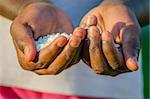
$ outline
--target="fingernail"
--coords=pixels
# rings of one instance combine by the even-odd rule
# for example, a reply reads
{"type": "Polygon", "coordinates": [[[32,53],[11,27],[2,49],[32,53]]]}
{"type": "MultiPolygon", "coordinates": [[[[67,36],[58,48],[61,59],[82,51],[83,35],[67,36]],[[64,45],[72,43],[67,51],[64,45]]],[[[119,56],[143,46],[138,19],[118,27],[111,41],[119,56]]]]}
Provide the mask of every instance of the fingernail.
{"type": "Polygon", "coordinates": [[[74,47],[79,47],[80,43],[81,43],[81,39],[76,37],[77,38],[73,38],[70,43],[71,46],[74,47]]]}
{"type": "Polygon", "coordinates": [[[96,25],[97,23],[96,16],[92,15],[90,16],[88,16],[87,22],[87,26],[96,25]]]}
{"type": "Polygon", "coordinates": [[[136,59],[134,58],[129,58],[126,63],[127,67],[132,71],[134,71],[138,70],[138,64],[136,59]]]}
{"type": "Polygon", "coordinates": [[[86,33],[85,29],[81,28],[76,28],[73,34],[74,35],[82,39],[82,41],[85,37],[86,33]]]}
{"type": "Polygon", "coordinates": [[[66,45],[67,41],[67,38],[63,37],[62,37],[56,42],[58,42],[57,45],[59,47],[64,47],[62,46],[66,45]]]}
{"type": "Polygon", "coordinates": [[[92,37],[96,38],[94,37],[100,38],[100,34],[99,29],[95,26],[91,26],[88,31],[88,36],[92,37]]]}

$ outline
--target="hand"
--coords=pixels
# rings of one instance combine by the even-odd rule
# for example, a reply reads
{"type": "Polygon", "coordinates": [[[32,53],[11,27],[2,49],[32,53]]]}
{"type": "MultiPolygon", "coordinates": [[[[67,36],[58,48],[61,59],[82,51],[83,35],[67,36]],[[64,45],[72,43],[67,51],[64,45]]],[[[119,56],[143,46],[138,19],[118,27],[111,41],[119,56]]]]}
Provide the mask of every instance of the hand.
{"type": "MultiPolygon", "coordinates": [[[[81,39],[77,39],[73,34],[72,38],[68,41],[65,37],[59,37],[53,42],[50,45],[43,49],[38,53],[36,50],[35,42],[34,41],[40,37],[46,35],[50,33],[65,32],[70,33],[68,32],[72,32],[73,28],[73,26],[71,22],[68,17],[64,14],[64,12],[55,6],[47,3],[32,3],[34,4],[30,4],[22,9],[20,13],[13,22],[11,26],[11,33],[13,40],[17,53],[18,59],[20,64],[24,69],[29,70],[35,71],[36,69],[36,73],[41,74],[54,74],[58,73],[64,69],[67,63],[68,66],[73,63],[73,61],[71,57],[75,57],[75,53],[77,53],[78,46],[80,46],[81,39]],[[52,72],[45,72],[43,73],[42,71],[45,71],[41,68],[47,68],[50,67],[51,71],[52,72]],[[77,45],[74,46],[70,45],[71,41],[72,43],[77,42],[77,45]],[[69,56],[64,59],[61,57],[65,57],[62,55],[67,55],[69,56]],[[50,65],[53,64],[53,66],[50,65]],[[72,46],[71,48],[69,47],[72,46]],[[68,57],[70,58],[69,60],[68,57]]],[[[78,35],[80,33],[74,33],[75,35],[77,34],[78,35]]]]}
{"type": "Polygon", "coordinates": [[[84,62],[90,66],[96,73],[106,75],[115,76],[119,74],[131,71],[135,71],[139,68],[138,67],[137,59],[140,48],[140,37],[141,39],[140,32],[140,27],[134,14],[130,9],[125,6],[121,4],[119,5],[101,5],[93,9],[88,13],[84,16],[81,22],[81,27],[86,28],[88,27],[87,32],[88,33],[87,38],[85,41],[84,45],[82,58],[84,62]],[[120,47],[116,47],[116,44],[120,45],[118,46],[120,47]]]}
{"type": "Polygon", "coordinates": [[[86,32],[85,31],[84,29],[80,28],[76,28],[74,31],[72,36],[66,45],[66,47],[65,45],[62,51],[62,44],[63,45],[65,44],[61,42],[60,40],[59,42],[59,38],[57,39],[47,47],[42,50],[39,56],[40,64],[42,63],[46,63],[44,64],[43,64],[45,68],[44,69],[40,69],[33,71],[36,73],[42,75],[46,75],[57,74],[64,70],[65,69],[66,69],[72,65],[78,63],[80,59],[80,54],[82,46],[82,41],[85,37],[86,32]],[[58,44],[61,45],[61,47],[57,47],[58,44]]]}

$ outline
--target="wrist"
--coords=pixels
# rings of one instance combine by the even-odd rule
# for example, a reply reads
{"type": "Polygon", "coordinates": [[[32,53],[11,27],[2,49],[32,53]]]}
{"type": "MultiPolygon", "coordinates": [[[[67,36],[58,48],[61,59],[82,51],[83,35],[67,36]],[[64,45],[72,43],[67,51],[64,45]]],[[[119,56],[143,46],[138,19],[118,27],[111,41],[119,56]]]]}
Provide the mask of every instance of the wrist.
{"type": "Polygon", "coordinates": [[[99,6],[103,9],[104,9],[103,11],[105,12],[106,9],[110,9],[113,8],[121,6],[119,7],[122,8],[120,7],[125,8],[132,10],[135,14],[141,26],[143,26],[149,24],[149,19],[148,21],[149,17],[149,2],[146,0],[141,0],[143,1],[139,0],[103,0],[103,1],[99,6]]]}
{"type": "Polygon", "coordinates": [[[18,15],[22,9],[32,3],[41,2],[50,3],[48,4],[52,3],[48,0],[0,0],[0,8],[1,12],[0,10],[0,15],[5,16],[3,17],[7,18],[11,20],[14,20],[18,15]]]}

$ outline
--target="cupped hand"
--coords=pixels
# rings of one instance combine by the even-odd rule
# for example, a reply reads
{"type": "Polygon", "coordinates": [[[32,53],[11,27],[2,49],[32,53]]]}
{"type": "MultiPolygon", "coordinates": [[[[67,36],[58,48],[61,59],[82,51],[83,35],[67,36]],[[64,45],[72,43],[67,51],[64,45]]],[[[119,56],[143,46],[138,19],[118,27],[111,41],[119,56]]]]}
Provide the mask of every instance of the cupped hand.
{"type": "Polygon", "coordinates": [[[42,64],[40,63],[44,64],[42,65],[41,66],[45,65],[43,66],[46,68],[35,70],[34,72],[41,75],[50,75],[57,74],[66,69],[74,64],[78,63],[80,60],[80,54],[82,46],[83,43],[82,43],[86,33],[84,29],[80,28],[76,28],[73,33],[71,37],[67,43],[64,37],[61,38],[61,37],[58,38],[48,46],[45,48],[40,52],[38,64],[42,64]],[[64,41],[62,40],[60,41],[61,40],[59,39],[64,39],[64,41]],[[64,42],[63,44],[62,41],[64,42]]]}
{"type": "MultiPolygon", "coordinates": [[[[16,49],[19,62],[22,67],[27,70],[37,70],[36,72],[40,74],[55,74],[61,71],[65,64],[72,64],[74,63],[72,58],[69,58],[75,56],[78,51],[77,50],[80,45],[81,39],[75,38],[77,37],[73,35],[69,41],[68,40],[67,38],[63,37],[59,37],[50,44],[50,45],[38,52],[37,51],[36,47],[35,42],[39,37],[44,36],[51,33],[65,32],[69,33],[73,32],[73,27],[72,23],[68,17],[66,16],[64,12],[57,7],[51,4],[45,3],[39,2],[41,3],[33,3],[28,5],[23,8],[13,22],[11,26],[11,33],[15,47],[16,49]],[[40,72],[38,71],[41,71],[36,69],[48,68],[51,63],[53,63],[53,66],[51,66],[51,71],[53,71],[52,73],[50,72],[46,73],[40,72]],[[79,43],[74,48],[74,45],[70,47],[69,47],[71,42],[74,43],[79,43]],[[65,56],[62,55],[68,55],[65,59],[61,58],[65,56]],[[55,68],[54,64],[55,65],[57,66],[55,68]],[[69,52],[68,53],[68,54],[65,53],[69,52]]],[[[73,33],[77,35],[81,33],[73,33]]],[[[83,38],[83,34],[79,35],[83,38]]]]}
{"type": "Polygon", "coordinates": [[[118,5],[109,5],[105,6],[101,5],[93,9],[84,16],[81,22],[80,26],[86,29],[87,31],[87,39],[85,39],[84,44],[83,51],[82,60],[93,69],[96,73],[106,75],[115,76],[119,74],[132,71],[136,71],[139,67],[137,61],[138,56],[140,48],[140,38],[141,40],[140,31],[140,27],[136,18],[133,12],[128,8],[122,4],[118,5]]]}

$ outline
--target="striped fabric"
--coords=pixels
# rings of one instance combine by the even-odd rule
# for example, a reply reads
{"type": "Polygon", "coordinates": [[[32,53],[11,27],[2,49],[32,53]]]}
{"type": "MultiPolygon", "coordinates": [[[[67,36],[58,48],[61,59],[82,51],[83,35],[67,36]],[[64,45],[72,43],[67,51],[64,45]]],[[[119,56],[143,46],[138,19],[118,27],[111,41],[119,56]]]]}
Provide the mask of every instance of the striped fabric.
{"type": "MultiPolygon", "coordinates": [[[[73,66],[67,70],[63,71],[61,74],[54,76],[39,76],[31,72],[23,70],[19,65],[16,56],[15,50],[12,43],[10,34],[9,33],[9,29],[11,22],[7,20],[2,17],[0,17],[0,99],[13,99],[14,96],[15,98],[16,99],[94,99],[98,99],[103,97],[105,98],[130,99],[142,99],[143,95],[142,94],[142,81],[141,68],[140,70],[136,72],[123,74],[116,77],[109,77],[100,75],[96,75],[94,72],[81,62],[78,64],[73,66]]],[[[98,4],[99,0],[88,0],[90,1],[85,0],[53,0],[55,4],[63,9],[73,21],[73,22],[76,27],[79,23],[83,15],[89,10],[98,4]],[[77,9],[75,10],[71,11],[73,10],[71,9],[77,9]],[[78,3],[81,2],[82,1],[82,3],[78,3]]]]}
{"type": "Polygon", "coordinates": [[[87,97],[83,96],[69,95],[58,94],[52,93],[40,92],[31,90],[25,89],[14,87],[8,87],[0,86],[0,99],[112,99],[110,98],[106,98],[105,96],[105,98],[86,96],[87,97]]]}

